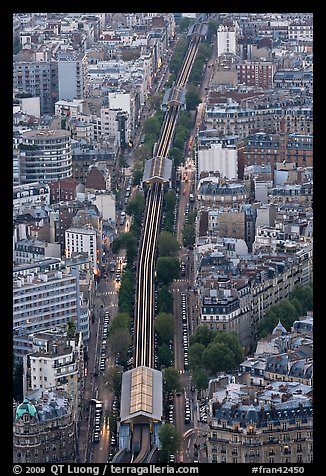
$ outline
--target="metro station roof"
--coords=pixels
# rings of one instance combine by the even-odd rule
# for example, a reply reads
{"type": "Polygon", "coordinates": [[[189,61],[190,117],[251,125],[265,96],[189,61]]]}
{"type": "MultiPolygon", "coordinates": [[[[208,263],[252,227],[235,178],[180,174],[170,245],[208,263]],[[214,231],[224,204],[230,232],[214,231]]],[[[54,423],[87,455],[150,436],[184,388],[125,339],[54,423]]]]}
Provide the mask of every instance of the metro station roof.
{"type": "Polygon", "coordinates": [[[162,417],[162,379],[162,372],[145,366],[140,366],[123,373],[122,378],[121,405],[120,414],[121,422],[130,422],[135,419],[139,422],[140,421],[148,422],[154,420],[161,421],[162,417]]]}
{"type": "Polygon", "coordinates": [[[162,171],[160,174],[156,174],[155,171],[153,173],[154,168],[155,158],[151,158],[153,159],[146,160],[144,170],[143,178],[143,182],[154,182],[156,181],[167,182],[171,179],[172,167],[172,160],[167,158],[163,159],[164,161],[164,166],[162,171]]]}

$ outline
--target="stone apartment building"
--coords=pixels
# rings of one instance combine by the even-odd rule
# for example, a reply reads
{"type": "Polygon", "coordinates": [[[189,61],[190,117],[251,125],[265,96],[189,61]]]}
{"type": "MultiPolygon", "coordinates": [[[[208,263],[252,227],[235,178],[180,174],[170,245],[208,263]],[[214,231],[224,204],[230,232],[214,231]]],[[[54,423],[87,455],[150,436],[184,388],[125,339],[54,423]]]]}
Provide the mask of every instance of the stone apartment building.
{"type": "Polygon", "coordinates": [[[215,129],[220,136],[229,135],[238,135],[242,141],[250,135],[259,131],[263,131],[269,134],[284,132],[288,134],[292,133],[303,134],[313,134],[313,108],[308,106],[286,107],[281,107],[280,103],[274,105],[273,103],[264,105],[243,106],[229,99],[226,104],[211,104],[206,108],[205,117],[205,125],[207,129],[215,129]]]}
{"type": "Polygon", "coordinates": [[[48,390],[38,389],[25,398],[22,403],[14,405],[13,438],[13,462],[18,464],[23,463],[35,464],[48,463],[76,463],[76,455],[77,428],[71,398],[60,388],[48,390]]]}
{"type": "Polygon", "coordinates": [[[77,333],[73,336],[68,336],[63,326],[61,331],[52,329],[36,333],[31,336],[33,349],[31,353],[24,356],[24,370],[23,374],[24,386],[24,394],[28,395],[29,393],[38,389],[49,390],[53,388],[61,387],[67,394],[71,396],[72,404],[72,411],[77,421],[78,418],[83,394],[84,354],[84,350],[81,333],[77,333]]]}
{"type": "Polygon", "coordinates": [[[227,265],[219,272],[217,268],[202,266],[199,258],[197,266],[197,297],[199,309],[198,324],[208,325],[210,329],[216,329],[237,334],[242,345],[249,351],[253,349],[257,339],[259,325],[270,306],[288,297],[295,284],[304,284],[312,280],[313,271],[312,256],[312,244],[302,245],[300,250],[294,253],[285,253],[275,256],[267,254],[251,261],[243,259],[238,262],[237,266],[227,265]]]}
{"type": "Polygon", "coordinates": [[[208,419],[209,429],[207,443],[208,460],[212,463],[261,463],[296,464],[313,462],[313,405],[311,399],[298,396],[293,397],[277,403],[264,403],[259,401],[259,395],[256,394],[256,400],[247,398],[240,399],[225,397],[222,401],[216,400],[211,403],[211,415],[208,419]]]}
{"type": "Polygon", "coordinates": [[[297,167],[313,167],[313,135],[300,133],[290,133],[268,134],[264,132],[257,132],[250,135],[245,139],[243,147],[239,146],[238,151],[238,163],[239,177],[243,178],[245,168],[251,165],[262,165],[271,167],[272,177],[274,176],[274,172],[279,164],[286,163],[290,164],[292,163],[297,167]]]}

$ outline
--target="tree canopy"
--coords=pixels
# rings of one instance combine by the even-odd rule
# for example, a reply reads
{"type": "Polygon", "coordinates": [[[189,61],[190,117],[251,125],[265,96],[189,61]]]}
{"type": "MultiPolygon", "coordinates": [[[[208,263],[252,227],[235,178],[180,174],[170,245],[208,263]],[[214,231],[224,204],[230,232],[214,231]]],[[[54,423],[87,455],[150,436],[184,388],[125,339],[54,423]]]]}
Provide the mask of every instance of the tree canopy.
{"type": "Polygon", "coordinates": [[[159,341],[167,343],[169,342],[169,340],[173,339],[175,327],[175,323],[174,318],[172,314],[164,313],[162,312],[156,316],[154,323],[154,327],[159,337],[159,341]]]}
{"type": "Polygon", "coordinates": [[[167,393],[173,392],[180,391],[182,390],[182,386],[179,372],[176,368],[172,367],[169,367],[164,369],[164,379],[165,389],[167,393]]]}
{"type": "Polygon", "coordinates": [[[169,457],[170,454],[174,454],[176,451],[180,449],[182,441],[182,435],[176,429],[173,425],[165,423],[161,425],[158,431],[158,435],[160,442],[160,459],[161,463],[168,463],[169,457]]]}
{"type": "Polygon", "coordinates": [[[172,233],[166,231],[162,231],[159,236],[158,239],[158,246],[159,256],[164,256],[173,257],[177,256],[178,252],[180,249],[180,244],[172,233]]]}
{"type": "Polygon", "coordinates": [[[179,260],[174,257],[168,257],[164,256],[158,258],[156,267],[157,277],[158,282],[163,284],[168,285],[175,279],[180,278],[180,267],[179,260]]]}

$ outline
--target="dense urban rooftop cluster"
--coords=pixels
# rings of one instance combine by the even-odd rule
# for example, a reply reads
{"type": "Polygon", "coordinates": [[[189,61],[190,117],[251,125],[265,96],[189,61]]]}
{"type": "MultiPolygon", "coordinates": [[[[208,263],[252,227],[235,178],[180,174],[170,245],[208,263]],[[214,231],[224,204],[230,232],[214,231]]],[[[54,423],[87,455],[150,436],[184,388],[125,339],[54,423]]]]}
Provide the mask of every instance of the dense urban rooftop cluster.
{"type": "MultiPolygon", "coordinates": [[[[184,146],[182,167],[172,173],[167,188],[178,191],[183,180],[188,180],[185,162],[194,160],[195,174],[186,215],[194,211],[194,237],[187,252],[194,254],[190,288],[195,290],[196,303],[191,316],[196,326],[207,326],[210,330],[236,333],[246,356],[236,373],[211,376],[206,393],[207,407],[207,457],[209,462],[303,463],[313,461],[313,312],[309,309],[288,326],[280,319],[269,336],[261,338],[261,325],[271,307],[289,299],[296,286],[310,285],[313,280],[313,32],[312,13],[218,13],[208,14],[206,21],[216,23],[210,51],[215,52],[204,67],[210,77],[196,112],[202,111],[191,147],[184,146]]],[[[147,13],[18,13],[13,15],[13,344],[15,360],[22,365],[22,396],[14,402],[14,462],[78,462],[78,424],[81,419],[86,364],[84,358],[90,336],[98,282],[105,272],[113,241],[130,221],[123,210],[133,190],[143,194],[142,180],[130,179],[129,190],[124,188],[126,167],[133,169],[136,153],[143,145],[142,120],[153,113],[153,100],[168,66],[183,17],[193,22],[199,14],[147,13]],[[50,451],[34,448],[49,448],[44,433],[54,435],[50,451]]],[[[161,98],[161,111],[168,109],[169,88],[161,98]]],[[[188,111],[186,89],[181,94],[182,110],[188,111]]]]}

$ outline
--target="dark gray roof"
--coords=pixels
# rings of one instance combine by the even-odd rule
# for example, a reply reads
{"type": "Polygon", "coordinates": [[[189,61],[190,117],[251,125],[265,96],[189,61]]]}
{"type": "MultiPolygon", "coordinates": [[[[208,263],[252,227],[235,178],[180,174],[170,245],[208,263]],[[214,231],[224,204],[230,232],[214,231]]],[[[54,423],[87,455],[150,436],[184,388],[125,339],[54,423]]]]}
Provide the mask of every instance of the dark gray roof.
{"type": "Polygon", "coordinates": [[[219,405],[217,404],[213,404],[213,417],[219,420],[226,421],[230,424],[239,423],[243,428],[249,423],[255,423],[259,427],[266,426],[267,422],[271,422],[278,423],[283,420],[289,420],[294,422],[296,418],[313,418],[313,409],[311,399],[300,397],[302,398],[294,398],[287,401],[274,404],[255,405],[237,404],[228,401],[219,405]]]}
{"type": "Polygon", "coordinates": [[[155,175],[152,174],[152,170],[155,159],[156,158],[153,158],[146,161],[145,164],[143,178],[143,182],[150,181],[155,181],[155,179],[158,181],[162,181],[167,182],[169,181],[171,177],[172,167],[172,160],[167,158],[163,159],[164,161],[164,166],[161,175],[155,175]]]}

